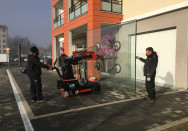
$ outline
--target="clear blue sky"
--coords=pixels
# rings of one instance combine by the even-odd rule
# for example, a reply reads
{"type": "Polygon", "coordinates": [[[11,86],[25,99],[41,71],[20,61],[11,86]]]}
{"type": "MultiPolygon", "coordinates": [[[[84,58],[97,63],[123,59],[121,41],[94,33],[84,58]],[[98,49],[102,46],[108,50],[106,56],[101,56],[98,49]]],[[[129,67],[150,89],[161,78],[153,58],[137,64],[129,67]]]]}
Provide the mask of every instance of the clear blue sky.
{"type": "Polygon", "coordinates": [[[8,27],[8,34],[13,37],[17,35],[24,37],[28,37],[31,41],[32,42],[36,43],[37,45],[41,47],[45,47],[49,45],[51,41],[51,17],[50,4],[51,0],[0,0],[0,25],[7,25],[8,27]]]}

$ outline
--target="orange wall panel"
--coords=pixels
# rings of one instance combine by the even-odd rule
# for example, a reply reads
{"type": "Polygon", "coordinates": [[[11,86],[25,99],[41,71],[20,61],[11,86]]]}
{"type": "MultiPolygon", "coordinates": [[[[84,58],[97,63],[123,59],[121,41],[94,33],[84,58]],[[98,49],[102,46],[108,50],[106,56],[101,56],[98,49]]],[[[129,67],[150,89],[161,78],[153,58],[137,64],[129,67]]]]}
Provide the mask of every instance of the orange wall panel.
{"type": "Polygon", "coordinates": [[[58,2],[60,0],[51,0],[51,4],[52,6],[58,2]]]}

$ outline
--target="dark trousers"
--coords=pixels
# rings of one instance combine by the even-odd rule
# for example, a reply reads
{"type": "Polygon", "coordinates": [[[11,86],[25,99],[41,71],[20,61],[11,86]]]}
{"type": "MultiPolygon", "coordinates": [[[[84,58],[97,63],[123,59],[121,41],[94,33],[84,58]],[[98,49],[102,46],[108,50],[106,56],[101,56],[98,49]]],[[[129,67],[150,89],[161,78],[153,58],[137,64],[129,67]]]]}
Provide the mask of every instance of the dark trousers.
{"type": "Polygon", "coordinates": [[[155,100],[156,96],[155,87],[155,77],[152,77],[150,81],[147,81],[147,76],[146,79],[146,88],[148,95],[149,98],[153,100],[155,100]]]}
{"type": "Polygon", "coordinates": [[[42,94],[42,88],[41,79],[40,75],[31,75],[33,76],[29,76],[30,80],[30,93],[33,101],[34,100],[38,100],[39,101],[43,99],[42,94]]]}

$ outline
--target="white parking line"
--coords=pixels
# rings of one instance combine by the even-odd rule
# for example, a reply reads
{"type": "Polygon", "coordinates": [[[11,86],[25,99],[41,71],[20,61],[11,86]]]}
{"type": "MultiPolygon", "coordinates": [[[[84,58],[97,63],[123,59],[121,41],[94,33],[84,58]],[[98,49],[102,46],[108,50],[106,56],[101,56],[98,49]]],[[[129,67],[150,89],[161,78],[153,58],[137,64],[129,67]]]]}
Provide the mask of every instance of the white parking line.
{"type": "MultiPolygon", "coordinates": [[[[129,102],[135,100],[143,99],[143,96],[138,96],[140,97],[128,99],[116,101],[106,103],[100,104],[98,104],[91,106],[84,107],[73,109],[61,111],[47,114],[36,116],[35,116],[32,118],[30,119],[36,119],[48,117],[57,115],[62,114],[70,113],[73,112],[85,110],[94,108],[106,106],[115,104],[119,104],[125,102],[129,102]]],[[[158,94],[158,96],[163,95],[171,94],[181,92],[185,92],[185,90],[177,90],[179,91],[167,92],[162,94],[158,94]]]]}
{"type": "Polygon", "coordinates": [[[10,77],[11,77],[15,87],[22,102],[26,112],[29,118],[30,119],[34,117],[34,115],[32,111],[25,98],[17,83],[14,78],[10,70],[9,74],[10,72],[10,77]]]}
{"type": "Polygon", "coordinates": [[[24,126],[26,131],[34,131],[33,127],[29,119],[24,107],[19,95],[14,83],[12,78],[11,75],[10,70],[7,70],[7,73],[12,87],[14,94],[14,95],[16,99],[17,104],[21,115],[22,121],[23,119],[24,126]]]}

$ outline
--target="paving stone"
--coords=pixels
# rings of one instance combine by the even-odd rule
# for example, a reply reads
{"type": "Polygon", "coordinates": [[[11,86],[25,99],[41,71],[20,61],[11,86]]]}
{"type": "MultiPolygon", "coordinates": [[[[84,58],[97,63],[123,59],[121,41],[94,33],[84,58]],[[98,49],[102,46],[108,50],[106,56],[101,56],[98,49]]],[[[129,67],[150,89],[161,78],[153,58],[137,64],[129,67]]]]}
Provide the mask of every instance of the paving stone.
{"type": "MultiPolygon", "coordinates": [[[[146,130],[158,127],[163,125],[168,124],[186,117],[188,117],[188,92],[174,92],[175,90],[165,88],[161,88],[157,87],[157,100],[154,104],[150,104],[142,99],[137,99],[125,102],[97,107],[63,114],[53,115],[48,116],[40,118],[32,119],[31,122],[33,126],[36,131],[52,131],[50,130],[59,131],[90,131],[88,130],[104,131],[108,130],[109,131],[139,131],[146,130]],[[164,93],[168,93],[173,91],[173,93],[164,95],[164,93]]],[[[33,112],[35,116],[39,116],[52,113],[85,107],[96,105],[103,104],[110,102],[140,98],[146,96],[144,85],[140,83],[137,91],[137,95],[131,94],[126,91],[132,91],[132,89],[124,89],[121,85],[115,89],[108,86],[102,86],[102,90],[101,94],[96,95],[88,93],[75,96],[64,99],[60,96],[60,92],[56,87],[56,81],[58,77],[55,72],[51,72],[43,71],[42,81],[43,85],[43,94],[47,101],[46,103],[31,103],[31,100],[29,90],[29,80],[27,75],[21,74],[18,69],[13,69],[11,71],[16,81],[33,112]]],[[[0,114],[0,130],[4,131],[6,128],[12,130],[14,126],[18,126],[15,128],[20,130],[24,129],[22,123],[20,124],[15,118],[20,118],[20,114],[19,114],[13,93],[10,86],[6,93],[2,91],[5,90],[6,86],[1,90],[0,100],[1,102],[0,107],[8,106],[7,110],[3,110],[0,114]],[[13,113],[10,115],[5,116],[5,114],[13,113]],[[14,119],[14,120],[9,121],[9,119],[14,119]],[[9,98],[6,96],[12,96],[9,98]]],[[[3,73],[6,75],[6,72],[0,72],[0,74],[3,73]]],[[[108,80],[104,85],[107,83],[111,84],[108,80]]],[[[0,83],[4,83],[0,79],[0,83]]]]}

